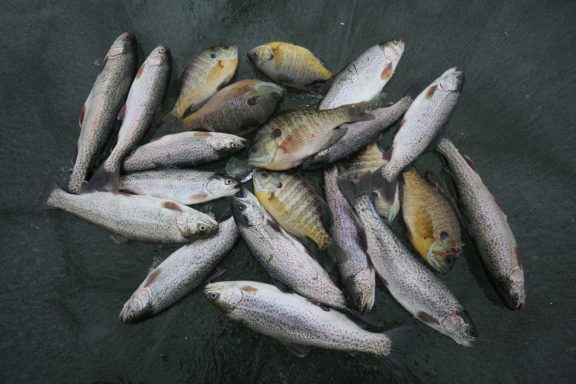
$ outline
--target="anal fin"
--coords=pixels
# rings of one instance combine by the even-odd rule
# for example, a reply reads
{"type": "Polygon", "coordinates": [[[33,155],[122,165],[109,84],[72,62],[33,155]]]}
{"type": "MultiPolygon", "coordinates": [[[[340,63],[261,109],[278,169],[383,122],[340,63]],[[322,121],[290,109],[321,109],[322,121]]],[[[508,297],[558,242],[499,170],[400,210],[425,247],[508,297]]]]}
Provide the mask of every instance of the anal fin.
{"type": "Polygon", "coordinates": [[[310,347],[286,342],[282,342],[283,345],[292,353],[296,356],[302,358],[306,357],[311,351],[313,349],[310,347]]]}

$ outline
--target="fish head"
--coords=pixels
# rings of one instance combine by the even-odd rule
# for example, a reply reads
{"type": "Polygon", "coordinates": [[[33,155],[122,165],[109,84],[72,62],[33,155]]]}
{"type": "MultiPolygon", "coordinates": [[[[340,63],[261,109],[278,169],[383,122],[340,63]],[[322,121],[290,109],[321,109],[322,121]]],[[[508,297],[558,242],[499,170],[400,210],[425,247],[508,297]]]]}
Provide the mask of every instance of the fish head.
{"type": "Polygon", "coordinates": [[[179,229],[183,236],[190,239],[203,238],[208,237],[216,233],[219,227],[217,221],[209,215],[201,213],[197,211],[191,212],[182,212],[177,218],[177,224],[179,229]]]}
{"type": "Polygon", "coordinates": [[[382,51],[385,58],[389,61],[394,62],[398,62],[403,54],[405,45],[402,40],[397,39],[395,40],[390,40],[379,44],[379,46],[382,51]]]}
{"type": "Polygon", "coordinates": [[[261,82],[255,86],[250,93],[250,97],[248,100],[248,105],[259,105],[264,106],[273,110],[282,98],[284,94],[284,89],[276,84],[268,82],[261,82]]]}
{"type": "Polygon", "coordinates": [[[239,303],[243,301],[243,291],[239,285],[235,282],[218,282],[207,284],[204,289],[204,293],[208,300],[225,313],[228,313],[234,310],[239,303]]]}
{"type": "Polygon", "coordinates": [[[273,193],[278,191],[283,188],[283,184],[279,176],[276,172],[271,172],[260,169],[256,169],[253,174],[253,179],[254,187],[256,192],[266,192],[273,193]]]}
{"type": "Polygon", "coordinates": [[[436,81],[439,88],[447,92],[460,92],[462,88],[464,77],[462,71],[458,71],[455,67],[449,69],[440,76],[436,81]]]}
{"type": "Polygon", "coordinates": [[[345,289],[355,308],[359,309],[362,312],[367,312],[373,307],[375,299],[375,289],[374,272],[368,269],[365,269],[345,280],[345,289]]]}
{"type": "Polygon", "coordinates": [[[156,66],[166,65],[169,64],[170,58],[170,51],[168,47],[161,45],[153,50],[148,57],[145,62],[147,65],[156,66]]]}
{"type": "Polygon", "coordinates": [[[256,47],[249,51],[247,55],[248,57],[257,68],[265,68],[269,66],[274,66],[275,48],[268,44],[264,44],[256,47]]]}
{"type": "Polygon", "coordinates": [[[239,191],[239,183],[235,179],[218,173],[211,177],[205,187],[209,195],[214,196],[228,196],[233,195],[239,191]]]}
{"type": "Polygon", "coordinates": [[[243,138],[237,136],[225,134],[215,134],[207,132],[202,132],[200,133],[208,135],[207,144],[217,152],[237,152],[243,150],[246,146],[247,141],[243,138]]]}
{"type": "Polygon", "coordinates": [[[259,226],[265,224],[267,220],[267,215],[264,209],[260,204],[255,196],[250,192],[244,189],[244,197],[238,197],[234,196],[230,198],[230,207],[235,220],[238,226],[245,227],[250,227],[259,226]]]}
{"type": "Polygon", "coordinates": [[[126,323],[133,323],[143,319],[152,312],[152,295],[151,290],[147,287],[139,288],[124,305],[119,316],[122,321],[126,323]]]}
{"type": "Polygon", "coordinates": [[[504,279],[495,285],[503,302],[510,310],[519,310],[524,308],[526,296],[524,285],[524,274],[521,266],[517,266],[512,269],[511,274],[505,279],[504,279]]]}
{"type": "Polygon", "coordinates": [[[264,127],[259,130],[249,151],[248,163],[253,166],[263,168],[272,163],[277,151],[277,145],[276,141],[278,128],[270,130],[268,127],[264,127]]]}
{"type": "Polygon", "coordinates": [[[447,315],[440,320],[441,331],[453,339],[459,344],[466,346],[471,346],[476,341],[478,334],[476,327],[469,316],[466,311],[462,309],[461,311],[452,313],[447,315]]]}
{"type": "Polygon", "coordinates": [[[238,63],[238,50],[237,46],[233,45],[224,45],[220,46],[216,46],[209,49],[206,53],[210,58],[213,62],[214,66],[212,67],[223,73],[227,73],[230,75],[227,76],[228,80],[232,78],[233,75],[236,70],[238,63]]]}
{"type": "Polygon", "coordinates": [[[134,35],[130,33],[126,32],[116,38],[109,50],[107,54],[107,58],[109,59],[120,56],[120,55],[128,53],[134,53],[136,46],[136,39],[134,35]]]}
{"type": "Polygon", "coordinates": [[[427,260],[432,267],[439,272],[445,274],[450,271],[461,253],[461,242],[450,237],[448,233],[443,231],[440,234],[439,238],[432,243],[428,249],[427,260]]]}

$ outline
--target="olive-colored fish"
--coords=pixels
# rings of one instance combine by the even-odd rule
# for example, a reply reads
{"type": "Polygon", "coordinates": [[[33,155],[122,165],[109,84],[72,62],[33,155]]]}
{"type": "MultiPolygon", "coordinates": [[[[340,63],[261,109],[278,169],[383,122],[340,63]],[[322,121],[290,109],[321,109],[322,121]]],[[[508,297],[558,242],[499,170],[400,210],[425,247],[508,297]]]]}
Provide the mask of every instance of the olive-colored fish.
{"type": "Polygon", "coordinates": [[[130,172],[160,168],[180,166],[193,166],[221,160],[245,148],[246,140],[237,136],[223,133],[199,132],[185,132],[164,136],[138,148],[124,160],[123,168],[126,172],[130,172]]]}
{"type": "Polygon", "coordinates": [[[241,135],[247,134],[257,128],[265,122],[275,110],[283,95],[284,90],[275,84],[251,79],[237,82],[226,87],[219,91],[204,105],[200,109],[183,120],[183,130],[203,130],[241,135]]]}
{"type": "Polygon", "coordinates": [[[343,105],[360,103],[361,102],[368,102],[380,93],[382,89],[392,77],[399,61],[404,51],[404,42],[400,40],[392,40],[371,47],[363,53],[343,70],[336,75],[327,93],[320,104],[319,109],[331,109],[339,107],[343,105]]]}
{"type": "Polygon", "coordinates": [[[118,115],[135,73],[137,64],[136,39],[132,34],[123,33],[113,43],[100,65],[100,72],[86,101],[80,114],[79,122],[81,130],[78,142],[78,152],[67,189],[73,193],[80,193],[82,186],[97,158],[109,139],[118,115]]]}
{"type": "Polygon", "coordinates": [[[269,172],[257,169],[253,174],[254,194],[262,205],[286,231],[297,236],[306,236],[315,242],[320,249],[326,249],[330,241],[330,237],[323,224],[323,214],[326,204],[305,179],[296,175],[285,172],[269,172]]]}
{"type": "Polygon", "coordinates": [[[122,124],[119,131],[117,142],[109,156],[90,181],[90,185],[95,189],[110,190],[116,191],[118,187],[118,179],[124,158],[139,142],[145,134],[151,123],[154,115],[161,105],[168,84],[170,73],[170,53],[168,47],[160,46],[153,50],[137,72],[128,94],[127,100],[122,112],[122,124]]]}
{"type": "Polygon", "coordinates": [[[324,170],[324,184],[326,199],[330,210],[331,224],[330,232],[335,243],[331,244],[331,250],[338,262],[338,266],[345,293],[356,309],[362,312],[370,311],[374,303],[376,282],[375,277],[375,272],[370,263],[367,253],[360,223],[353,209],[340,191],[338,185],[339,176],[337,166],[324,170]]]}
{"type": "Polygon", "coordinates": [[[325,310],[299,295],[291,293],[286,293],[271,285],[252,281],[231,281],[208,284],[204,290],[206,297],[230,319],[238,322],[255,331],[278,340],[299,357],[304,357],[309,351],[313,347],[352,352],[368,353],[381,358],[386,358],[397,366],[402,366],[402,360],[415,333],[415,327],[401,327],[382,333],[374,333],[364,330],[343,314],[334,310],[325,310]]]}
{"type": "Polygon", "coordinates": [[[393,140],[391,158],[383,169],[383,176],[390,182],[394,182],[401,171],[410,165],[431,145],[441,132],[459,98],[463,82],[463,74],[452,67],[443,74],[418,95],[399,124],[399,128],[393,140]]]}
{"type": "Polygon", "coordinates": [[[254,48],[247,54],[249,58],[256,67],[267,76],[278,83],[291,87],[304,90],[317,89],[325,82],[335,75],[325,67],[321,60],[316,57],[313,53],[306,48],[285,42],[270,42],[254,48]]]}
{"type": "Polygon", "coordinates": [[[408,230],[409,239],[416,250],[429,265],[439,272],[448,273],[461,253],[462,244],[460,227],[457,214],[445,195],[421,177],[416,170],[413,168],[403,173],[403,197],[402,206],[403,218],[408,230]]]}
{"type": "MultiPolygon", "coordinates": [[[[344,163],[341,178],[350,180],[355,182],[359,182],[362,176],[372,173],[387,164],[389,152],[382,152],[376,142],[368,145],[365,149],[356,154],[349,162],[344,163]]],[[[373,204],[379,214],[390,222],[394,220],[400,209],[399,187],[396,183],[393,189],[383,188],[373,185],[374,191],[374,199],[373,204]]]]}
{"type": "Polygon", "coordinates": [[[254,166],[270,170],[285,170],[293,168],[300,164],[307,158],[332,145],[345,134],[347,128],[340,126],[345,122],[365,121],[374,119],[374,115],[362,113],[366,104],[360,105],[347,105],[336,109],[321,111],[311,108],[302,108],[279,115],[259,130],[250,149],[248,163],[254,166]]]}
{"type": "Polygon", "coordinates": [[[233,218],[229,218],[219,224],[219,231],[209,238],[201,239],[183,246],[170,255],[159,265],[150,272],[144,281],[125,304],[120,314],[120,319],[126,323],[133,323],[155,315],[167,309],[190,293],[195,288],[202,284],[212,271],[232,249],[238,237],[238,231],[233,218]]]}
{"type": "Polygon", "coordinates": [[[496,288],[503,302],[509,309],[518,310],[524,307],[526,296],[524,285],[524,273],[519,249],[505,214],[500,207],[497,201],[484,184],[471,160],[461,155],[452,142],[447,139],[442,139],[437,147],[438,152],[446,159],[454,180],[460,201],[464,209],[463,216],[468,230],[474,241],[481,259],[493,284],[496,288]]]}
{"type": "Polygon", "coordinates": [[[324,304],[338,309],[347,310],[347,305],[345,297],[341,290],[335,285],[328,274],[303,245],[285,231],[264,209],[253,194],[245,190],[245,197],[230,197],[230,203],[232,212],[242,238],[247,247],[265,270],[276,283],[297,293],[317,303],[324,304]]]}
{"type": "Polygon", "coordinates": [[[213,172],[188,169],[164,169],[160,170],[154,170],[132,173],[121,177],[119,181],[119,190],[140,195],[146,195],[165,199],[176,202],[180,204],[189,205],[201,203],[227,196],[233,195],[239,191],[239,185],[237,181],[229,177],[213,172]]]}
{"type": "Polygon", "coordinates": [[[349,124],[346,125],[347,129],[346,134],[334,144],[302,162],[302,168],[308,170],[320,168],[334,163],[355,153],[377,139],[379,135],[388,128],[403,115],[410,105],[412,101],[411,97],[406,96],[393,105],[388,107],[371,110],[369,113],[375,116],[374,120],[349,124]]]}
{"type": "Polygon", "coordinates": [[[354,208],[362,224],[367,246],[367,252],[377,273],[392,296],[408,311],[415,317],[432,328],[450,337],[459,344],[470,347],[477,337],[477,332],[475,327],[467,313],[442,280],[412,255],[402,244],[386,223],[378,214],[371,203],[372,188],[371,183],[371,175],[366,175],[361,179],[359,184],[343,180],[339,182],[340,189],[354,208]]]}
{"type": "Polygon", "coordinates": [[[186,206],[170,201],[147,196],[130,195],[107,192],[92,192],[79,195],[69,194],[57,187],[50,193],[46,203],[47,208],[57,208],[68,212],[82,219],[106,229],[119,237],[139,241],[159,243],[186,243],[201,237],[210,236],[218,230],[218,223],[208,215],[186,206]]]}
{"type": "Polygon", "coordinates": [[[166,123],[175,123],[179,126],[186,112],[190,109],[195,110],[209,98],[222,86],[230,81],[234,75],[236,71],[238,63],[238,50],[236,46],[217,46],[208,49],[192,57],[185,66],[180,79],[180,91],[174,107],[165,119],[166,123]]]}

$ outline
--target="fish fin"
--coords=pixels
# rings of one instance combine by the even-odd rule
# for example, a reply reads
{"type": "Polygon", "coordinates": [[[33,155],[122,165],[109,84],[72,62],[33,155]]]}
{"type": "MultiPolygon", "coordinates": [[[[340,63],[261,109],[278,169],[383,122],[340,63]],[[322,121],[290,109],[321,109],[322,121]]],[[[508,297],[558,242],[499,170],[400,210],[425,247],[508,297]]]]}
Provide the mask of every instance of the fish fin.
{"type": "Polygon", "coordinates": [[[382,198],[391,206],[393,206],[398,190],[397,186],[398,182],[396,178],[395,180],[389,181],[382,176],[383,167],[381,167],[377,170],[371,174],[371,178],[373,190],[377,192],[381,198],[382,198]]]}
{"type": "Polygon", "coordinates": [[[289,351],[299,358],[303,358],[305,357],[311,352],[312,348],[310,347],[286,342],[282,342],[282,343],[287,349],[289,351]]]}
{"type": "Polygon", "coordinates": [[[410,346],[417,333],[417,328],[414,326],[404,326],[397,328],[384,332],[384,333],[390,340],[392,344],[391,350],[382,351],[383,353],[380,357],[391,363],[392,372],[399,376],[404,376],[407,368],[406,363],[410,346]]]}
{"type": "Polygon", "coordinates": [[[232,217],[232,212],[229,206],[227,207],[226,207],[224,211],[218,216],[218,220],[216,220],[220,223],[225,221],[232,217]]]}
{"type": "Polygon", "coordinates": [[[118,244],[123,244],[127,242],[128,242],[129,239],[120,235],[112,233],[110,233],[110,236],[115,243],[118,244]]]}
{"type": "Polygon", "coordinates": [[[329,91],[332,86],[333,82],[334,82],[335,76],[333,76],[333,77],[323,82],[319,89],[318,90],[319,94],[323,96],[329,91]]]}
{"type": "MultiPolygon", "coordinates": [[[[349,128],[345,125],[341,125],[337,127],[332,131],[332,134],[327,143],[325,149],[330,147],[332,146],[342,138],[346,133],[348,129],[349,128]]],[[[315,158],[318,158],[318,153],[310,158],[311,160],[315,158]]]]}
{"type": "Polygon", "coordinates": [[[467,155],[463,155],[463,157],[466,162],[474,172],[478,174],[477,167],[474,161],[467,155]]]}
{"type": "Polygon", "coordinates": [[[176,114],[172,111],[168,113],[167,113],[161,121],[160,123],[160,127],[161,129],[165,129],[170,132],[177,132],[181,131],[182,123],[182,118],[176,114]]]}
{"type": "Polygon", "coordinates": [[[379,108],[386,106],[385,101],[387,95],[385,92],[381,92],[367,102],[366,109],[366,111],[372,111],[379,108]]]}
{"type": "Polygon", "coordinates": [[[349,258],[341,247],[337,245],[335,241],[331,241],[327,249],[327,252],[330,258],[337,264],[342,264],[346,262],[349,258]]]}
{"type": "Polygon", "coordinates": [[[118,191],[119,182],[120,176],[120,167],[117,166],[113,171],[108,171],[105,166],[107,164],[105,163],[100,166],[100,167],[95,173],[90,180],[86,188],[89,190],[106,191],[111,191],[115,192],[118,191]]]}
{"type": "Polygon", "coordinates": [[[238,180],[242,183],[246,182],[252,179],[252,174],[255,168],[249,164],[245,160],[239,159],[236,157],[231,157],[226,164],[225,169],[226,174],[234,179],[238,180]]]}
{"type": "Polygon", "coordinates": [[[224,268],[216,267],[212,272],[205,280],[206,283],[209,283],[221,276],[227,271],[224,268]]]}
{"type": "Polygon", "coordinates": [[[61,191],[61,188],[53,181],[48,183],[41,194],[39,202],[36,205],[33,210],[35,213],[39,213],[48,210],[57,208],[51,203],[51,199],[55,191],[61,191]]]}
{"type": "Polygon", "coordinates": [[[352,206],[354,206],[356,201],[364,196],[368,196],[372,202],[373,197],[372,180],[371,174],[369,173],[364,175],[363,175],[357,183],[351,180],[339,178],[338,183],[341,192],[345,196],[352,206]]]}
{"type": "Polygon", "coordinates": [[[347,314],[351,316],[354,321],[359,325],[366,326],[366,325],[380,328],[384,327],[385,323],[381,316],[374,310],[367,312],[361,312],[354,309],[348,309],[347,314]]]}
{"type": "Polygon", "coordinates": [[[124,120],[126,113],[126,104],[124,104],[121,108],[117,116],[117,120],[121,120],[120,121],[124,120]]]}
{"type": "Polygon", "coordinates": [[[368,104],[367,102],[360,102],[362,103],[353,104],[345,106],[347,110],[349,121],[350,122],[367,121],[375,119],[375,116],[369,113],[365,113],[366,108],[368,104]]]}

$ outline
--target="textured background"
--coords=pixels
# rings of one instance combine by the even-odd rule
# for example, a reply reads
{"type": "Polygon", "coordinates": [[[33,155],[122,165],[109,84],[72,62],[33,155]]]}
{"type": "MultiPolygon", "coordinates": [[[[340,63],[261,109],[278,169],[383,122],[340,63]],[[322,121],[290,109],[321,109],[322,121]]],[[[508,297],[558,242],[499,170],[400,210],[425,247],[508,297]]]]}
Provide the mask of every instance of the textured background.
{"type": "MultiPolygon", "coordinates": [[[[338,1],[236,1],[5,1],[0,2],[0,104],[1,108],[0,195],[0,383],[161,383],[204,382],[347,383],[351,382],[380,383],[395,381],[382,363],[372,357],[317,350],[303,360],[291,355],[279,344],[228,321],[197,291],[167,312],[141,324],[126,326],[117,319],[122,305],[145,276],[154,259],[167,256],[174,248],[137,243],[116,245],[104,231],[61,212],[33,213],[43,187],[53,178],[63,185],[69,171],[79,132],[76,118],[98,72],[95,62],[102,57],[115,37],[125,30],[134,33],[146,54],[159,44],[167,44],[172,50],[178,73],[189,55],[215,43],[238,43],[242,55],[237,79],[257,76],[244,55],[248,49],[269,40],[286,40],[311,48],[336,72],[370,45],[399,36],[406,42],[406,50],[396,74],[386,89],[390,101],[398,98],[412,83],[425,84],[456,64],[467,76],[462,98],[447,128],[455,143],[475,160],[484,181],[501,202],[522,249],[527,283],[527,308],[518,314],[506,310],[493,301],[469,241],[465,256],[446,279],[479,327],[480,339],[476,346],[467,350],[421,324],[409,361],[408,382],[573,383],[576,376],[575,298],[576,272],[574,233],[575,224],[576,76],[576,3],[571,1],[338,1]]],[[[222,278],[268,280],[240,243],[223,264],[228,273],[222,278]]],[[[414,322],[384,291],[378,295],[378,311],[393,324],[414,322]]],[[[307,100],[303,95],[291,95],[282,107],[301,104],[307,100]]],[[[423,168],[438,165],[432,154],[418,163],[423,168]]]]}

